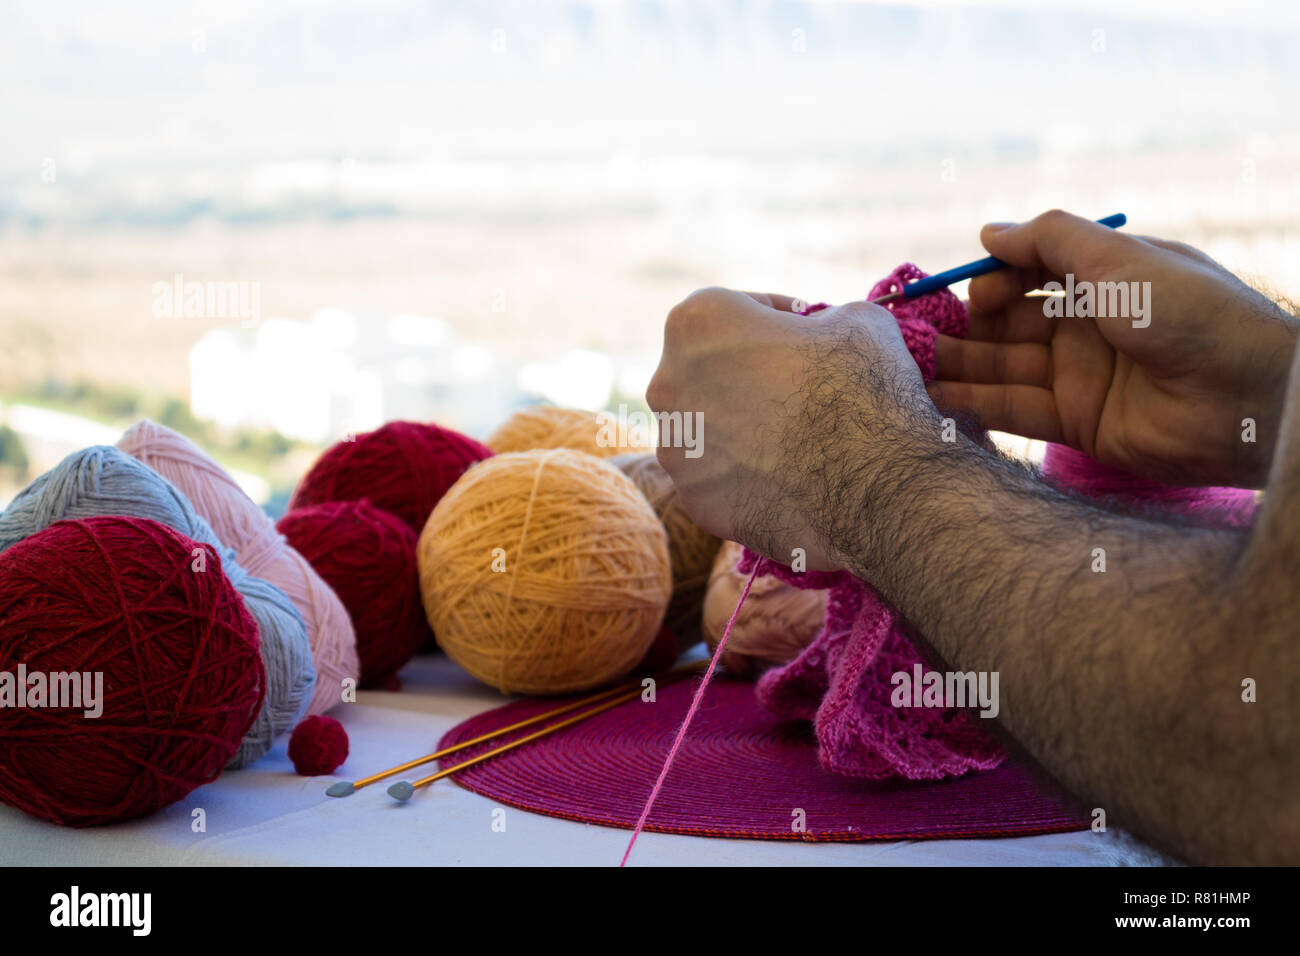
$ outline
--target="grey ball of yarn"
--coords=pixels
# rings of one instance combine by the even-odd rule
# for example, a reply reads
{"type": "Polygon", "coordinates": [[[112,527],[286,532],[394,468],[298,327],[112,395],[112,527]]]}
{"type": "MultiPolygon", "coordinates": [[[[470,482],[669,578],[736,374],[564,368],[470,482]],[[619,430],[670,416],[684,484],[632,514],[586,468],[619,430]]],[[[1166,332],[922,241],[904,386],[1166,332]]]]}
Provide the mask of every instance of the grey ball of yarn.
{"type": "Polygon", "coordinates": [[[72,454],[26,487],[0,515],[0,552],[60,520],[116,515],[154,520],[219,551],[224,572],[241,596],[260,633],[260,651],[266,672],[266,696],[261,710],[227,768],[243,768],[265,754],[278,736],[294,727],[305,713],[316,680],[306,628],[299,612],[281,590],[263,580],[249,575],[181,492],[159,474],[129,455],[111,446],[94,446],[72,454]]]}

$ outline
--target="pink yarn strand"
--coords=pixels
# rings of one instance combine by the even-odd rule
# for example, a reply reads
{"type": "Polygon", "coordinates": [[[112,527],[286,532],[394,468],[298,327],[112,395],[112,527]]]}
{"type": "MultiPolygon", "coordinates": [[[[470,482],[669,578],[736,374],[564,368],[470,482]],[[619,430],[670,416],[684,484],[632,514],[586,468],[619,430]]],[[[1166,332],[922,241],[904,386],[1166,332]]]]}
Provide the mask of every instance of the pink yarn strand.
{"type": "Polygon", "coordinates": [[[760,568],[757,562],[741,593],[735,609],[732,613],[701,682],[695,693],[689,708],[663,766],[637,822],[619,866],[624,867],[654,805],[694,716],[711,681],[730,634],[760,568]]]}

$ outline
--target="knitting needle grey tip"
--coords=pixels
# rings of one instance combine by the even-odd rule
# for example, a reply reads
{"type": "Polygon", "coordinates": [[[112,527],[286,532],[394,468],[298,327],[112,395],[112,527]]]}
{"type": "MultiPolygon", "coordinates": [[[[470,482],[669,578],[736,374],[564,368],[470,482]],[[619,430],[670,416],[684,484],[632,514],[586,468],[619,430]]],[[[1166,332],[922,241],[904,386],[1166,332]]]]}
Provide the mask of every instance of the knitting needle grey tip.
{"type": "Polygon", "coordinates": [[[884,304],[903,297],[903,293],[899,292],[879,297],[871,300],[871,304],[884,304]]]}
{"type": "Polygon", "coordinates": [[[353,783],[348,781],[342,781],[332,785],[327,789],[326,794],[332,797],[345,797],[350,795],[355,791],[355,787],[353,783]]]}
{"type": "Polygon", "coordinates": [[[415,791],[414,787],[407,781],[401,781],[390,786],[387,791],[390,796],[399,801],[404,802],[408,801],[413,795],[415,791]]]}

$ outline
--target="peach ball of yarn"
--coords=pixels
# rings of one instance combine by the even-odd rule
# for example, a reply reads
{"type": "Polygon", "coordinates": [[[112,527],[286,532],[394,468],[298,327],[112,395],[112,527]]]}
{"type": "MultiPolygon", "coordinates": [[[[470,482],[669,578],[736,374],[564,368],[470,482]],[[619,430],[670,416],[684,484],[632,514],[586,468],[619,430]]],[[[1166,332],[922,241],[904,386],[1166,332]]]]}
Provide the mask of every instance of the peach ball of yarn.
{"type": "Polygon", "coordinates": [[[699,528],[686,514],[671,478],[652,453],[631,453],[610,460],[627,475],[644,495],[663,525],[667,534],[673,581],[673,593],[665,618],[665,626],[678,638],[678,650],[684,650],[699,641],[701,611],[714,560],[722,543],[720,539],[699,528]]]}
{"type": "Polygon", "coordinates": [[[535,405],[516,412],[487,439],[485,444],[497,454],[542,449],[564,448],[588,453],[599,458],[608,458],[624,453],[651,449],[649,436],[625,427],[620,434],[617,420],[612,414],[544,405],[535,405]]]}
{"type": "Polygon", "coordinates": [[[609,463],[579,452],[560,449],[501,454],[472,466],[437,504],[419,538],[418,555],[422,597],[428,619],[444,652],[474,677],[506,693],[558,694],[596,687],[626,674],[643,659],[658,633],[671,592],[671,573],[665,532],[648,503],[630,479],[609,463]]]}
{"type": "Polygon", "coordinates": [[[306,627],[317,678],[306,715],[320,714],[341,703],[344,679],[358,680],[360,671],[356,636],[348,613],[333,590],[276,529],[270,517],[246,495],[224,469],[186,437],[151,420],[142,420],[127,431],[116,446],[169,480],[191,503],[225,545],[234,550],[239,563],[248,573],[278,587],[301,614],[306,627]]]}
{"type": "MultiPolygon", "coordinates": [[[[722,661],[729,671],[742,675],[754,674],[770,666],[788,663],[800,654],[822,630],[827,606],[826,590],[800,589],[770,576],[756,578],[728,639],[722,661]]],[[[710,576],[702,614],[702,629],[710,652],[716,649],[749,576],[735,570],[743,550],[741,545],[728,541],[721,545],[710,576]]]]}

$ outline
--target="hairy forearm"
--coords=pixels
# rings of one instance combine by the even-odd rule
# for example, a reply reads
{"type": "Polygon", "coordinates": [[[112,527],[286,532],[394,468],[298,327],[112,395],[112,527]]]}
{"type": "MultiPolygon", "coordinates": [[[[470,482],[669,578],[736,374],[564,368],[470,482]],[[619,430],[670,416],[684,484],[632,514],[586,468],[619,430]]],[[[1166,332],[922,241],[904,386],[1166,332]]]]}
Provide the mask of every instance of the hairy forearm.
{"type": "MultiPolygon", "coordinates": [[[[861,452],[823,465],[823,535],[852,571],[878,588],[918,627],[937,653],[955,669],[1000,672],[1000,723],[1059,779],[1115,821],[1197,861],[1297,860],[1297,755],[1300,742],[1300,646],[1294,641],[1300,609],[1291,578],[1300,564],[1300,450],[1300,391],[1293,376],[1285,434],[1275,459],[1268,503],[1250,532],[1210,529],[1168,519],[1122,513],[1057,492],[1031,472],[962,437],[944,442],[941,417],[907,386],[863,373],[862,387],[886,390],[897,406],[929,410],[900,418],[835,412],[842,445],[861,452]],[[1242,702],[1242,680],[1259,682],[1259,703],[1242,702]]],[[[815,417],[841,402],[843,394],[808,404],[815,417]]]]}

